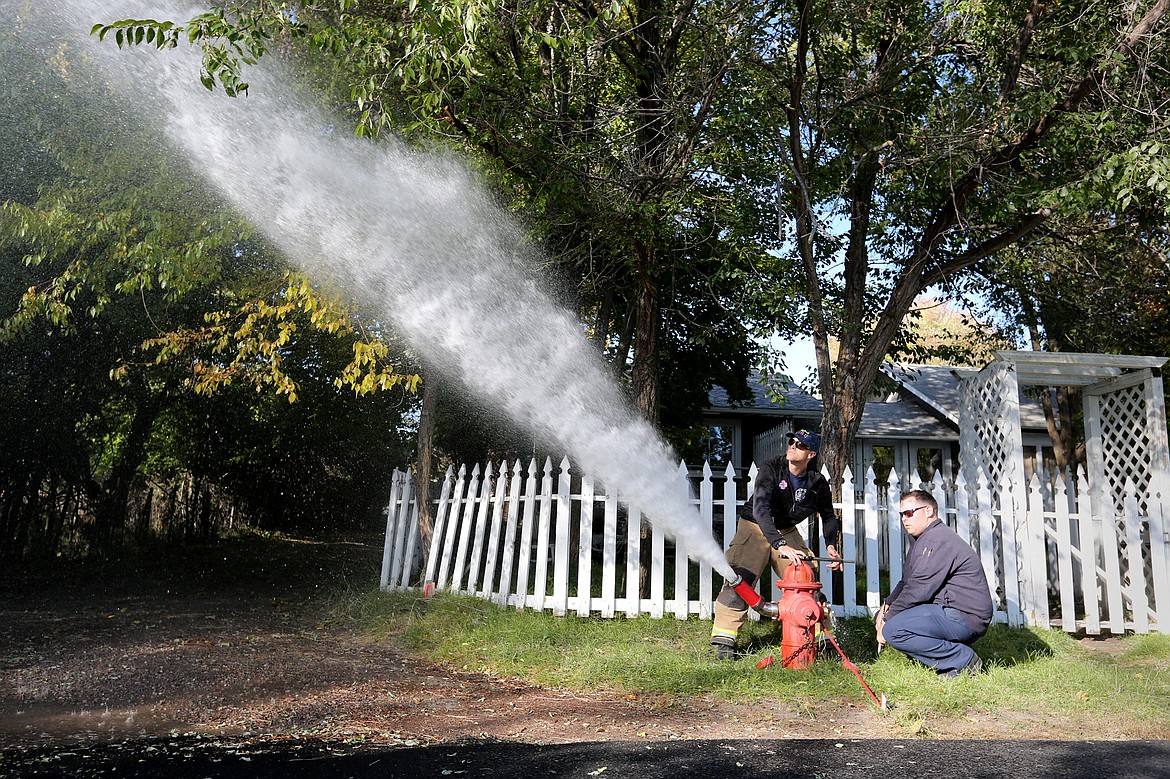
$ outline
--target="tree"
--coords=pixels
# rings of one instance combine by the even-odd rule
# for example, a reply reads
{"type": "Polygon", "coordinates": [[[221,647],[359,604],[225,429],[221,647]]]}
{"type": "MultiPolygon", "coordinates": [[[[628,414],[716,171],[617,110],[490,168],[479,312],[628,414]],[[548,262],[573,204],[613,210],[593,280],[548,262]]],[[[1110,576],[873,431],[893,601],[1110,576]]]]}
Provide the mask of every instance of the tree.
{"type": "MultiPolygon", "coordinates": [[[[980,265],[979,274],[993,306],[1014,316],[1014,321],[1029,333],[1032,348],[1038,351],[1170,355],[1170,323],[1165,314],[1170,291],[1170,241],[1163,226],[1167,209],[1165,189],[1157,190],[1141,202],[1132,202],[1123,214],[1103,210],[1053,219],[1018,246],[980,265]]],[[[1040,392],[1058,468],[1084,463],[1083,425],[1079,423],[1079,393],[1075,388],[1059,387],[1040,392]]]]}
{"type": "MultiPolygon", "coordinates": [[[[240,2],[180,24],[126,19],[96,28],[100,35],[115,35],[119,41],[171,45],[186,37],[206,46],[206,80],[237,92],[243,79],[242,65],[287,36],[305,35],[339,61],[351,85],[363,132],[392,130],[438,137],[472,151],[493,174],[502,196],[531,217],[539,237],[556,259],[554,274],[574,286],[573,302],[592,327],[593,338],[621,376],[628,372],[633,403],[652,422],[661,416],[662,327],[668,311],[699,306],[710,289],[672,282],[696,271],[697,256],[739,263],[745,254],[738,235],[689,218],[700,205],[696,191],[714,160],[706,132],[716,105],[735,103],[732,98],[715,99],[725,87],[727,72],[756,45],[762,22],[756,9],[732,3],[704,1],[564,2],[507,6],[471,0],[432,4],[323,0],[302,5],[295,14],[268,3],[240,2]]],[[[739,328],[735,343],[748,343],[738,311],[718,309],[723,315],[722,331],[739,328]]],[[[694,360],[691,368],[707,370],[704,384],[724,375],[727,363],[694,360]]],[[[712,285],[729,277],[707,273],[712,285]]]]}
{"type": "MultiPolygon", "coordinates": [[[[976,264],[1020,242],[1058,214],[1084,211],[1103,198],[1117,203],[1165,185],[1165,151],[1157,136],[1167,81],[1163,21],[1170,0],[1130,7],[1030,5],[1024,12],[1008,3],[801,2],[770,6],[646,2],[496,7],[469,0],[432,5],[380,3],[358,13],[350,3],[321,1],[294,16],[264,4],[242,4],[177,27],[131,19],[105,26],[99,32],[168,45],[183,35],[222,42],[209,50],[207,81],[238,88],[238,66],[280,31],[301,30],[347,63],[366,126],[399,124],[404,104],[417,126],[440,127],[493,162],[503,189],[516,203],[545,216],[547,239],[599,284],[583,308],[597,311],[597,333],[611,334],[609,313],[624,299],[633,313],[633,390],[640,409],[653,418],[664,277],[692,272],[682,247],[705,242],[762,296],[755,308],[780,327],[797,306],[817,348],[819,381],[825,404],[823,461],[834,474],[842,474],[867,396],[918,295],[936,285],[959,285],[976,264]],[[774,245],[735,218],[778,210],[782,215],[774,245]],[[710,232],[695,231],[695,212],[731,203],[710,232]],[[789,270],[794,256],[803,272],[802,301],[794,304],[789,270]],[[830,362],[829,338],[841,346],[830,362]],[[238,51],[225,59],[222,40],[238,51]]],[[[618,336],[615,361],[624,365],[623,337],[618,336]]]]}
{"type": "Polygon", "coordinates": [[[1009,3],[826,3],[804,0],[776,10],[771,46],[755,60],[747,89],[772,95],[770,118],[781,140],[774,158],[782,178],[781,204],[793,227],[791,248],[803,264],[808,323],[816,346],[820,387],[825,404],[823,462],[835,476],[843,472],[866,398],[916,298],[927,289],[960,281],[976,263],[1004,252],[1059,214],[1080,211],[1102,197],[1118,199],[1117,179],[1125,177],[1136,189],[1165,191],[1165,150],[1157,141],[1167,89],[1166,1],[1130,6],[1032,4],[1022,11],[1009,3]],[[1131,174],[1148,163],[1138,149],[1159,159],[1158,175],[1135,182],[1131,174]],[[834,333],[841,348],[831,362],[829,340],[834,333]]]}
{"type": "Polygon", "coordinates": [[[981,367],[992,360],[996,350],[1013,348],[1012,342],[988,323],[946,301],[927,296],[919,298],[909,313],[897,340],[891,345],[893,359],[925,364],[981,367]]]}
{"type": "Polygon", "coordinates": [[[0,470],[0,555],[51,554],[68,550],[106,551],[124,538],[132,523],[134,496],[149,493],[146,481],[184,477],[221,486],[269,526],[293,526],[309,517],[367,516],[387,487],[389,468],[405,459],[401,442],[402,393],[413,391],[414,375],[394,370],[403,358],[394,337],[326,291],[289,272],[270,248],[204,190],[150,127],[137,123],[69,49],[28,33],[31,14],[0,31],[0,56],[12,98],[0,111],[0,126],[14,141],[0,144],[7,170],[23,171],[0,196],[0,306],[0,393],[7,411],[0,433],[4,456],[0,470]],[[297,432],[292,441],[272,435],[283,427],[297,432]],[[267,458],[242,456],[250,447],[267,458]]]}

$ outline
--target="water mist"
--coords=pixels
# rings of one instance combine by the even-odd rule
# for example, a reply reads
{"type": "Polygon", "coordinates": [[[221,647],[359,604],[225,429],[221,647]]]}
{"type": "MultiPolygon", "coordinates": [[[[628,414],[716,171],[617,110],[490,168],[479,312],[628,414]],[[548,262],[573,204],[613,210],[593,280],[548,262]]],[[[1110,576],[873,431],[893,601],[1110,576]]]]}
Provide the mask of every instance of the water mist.
{"type": "Polygon", "coordinates": [[[124,50],[87,36],[92,24],[130,16],[185,20],[200,11],[192,8],[144,8],[142,3],[63,0],[67,21],[59,34],[68,36],[98,59],[137,101],[160,100],[167,132],[218,190],[310,275],[332,278],[396,328],[417,351],[523,427],[557,444],[580,466],[640,509],[648,519],[727,579],[735,577],[720,548],[679,486],[676,459],[651,426],[635,413],[584,336],[576,317],[550,300],[524,273],[523,236],[508,214],[497,207],[459,159],[410,151],[391,142],[376,143],[326,131],[331,121],[306,107],[270,64],[248,71],[249,94],[235,99],[204,89],[198,81],[198,55],[188,47],[161,52],[151,48],[124,50]]]}

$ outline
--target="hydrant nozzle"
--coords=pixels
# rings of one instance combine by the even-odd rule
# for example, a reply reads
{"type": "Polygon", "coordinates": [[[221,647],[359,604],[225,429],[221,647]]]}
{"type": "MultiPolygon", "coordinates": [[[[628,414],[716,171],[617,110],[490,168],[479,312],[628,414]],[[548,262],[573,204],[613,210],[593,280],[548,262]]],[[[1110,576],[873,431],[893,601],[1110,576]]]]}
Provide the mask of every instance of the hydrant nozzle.
{"type": "Polygon", "coordinates": [[[758,612],[763,616],[774,619],[778,617],[778,604],[765,601],[757,591],[740,576],[728,583],[752,609],[758,612]]]}

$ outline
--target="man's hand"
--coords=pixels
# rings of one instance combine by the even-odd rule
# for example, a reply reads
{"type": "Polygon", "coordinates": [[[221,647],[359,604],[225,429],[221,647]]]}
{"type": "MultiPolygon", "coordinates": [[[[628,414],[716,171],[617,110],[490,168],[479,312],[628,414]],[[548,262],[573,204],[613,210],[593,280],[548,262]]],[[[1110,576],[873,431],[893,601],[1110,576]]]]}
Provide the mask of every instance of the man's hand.
{"type": "Polygon", "coordinates": [[[879,649],[886,644],[883,633],[886,615],[888,611],[888,605],[883,605],[879,610],[875,620],[876,636],[879,649]]]}
{"type": "Polygon", "coordinates": [[[843,570],[843,565],[841,561],[842,557],[834,545],[826,545],[827,556],[834,559],[834,562],[829,563],[827,567],[831,570],[835,571],[839,571],[843,570]]]}
{"type": "Polygon", "coordinates": [[[795,563],[798,562],[803,561],[804,557],[801,552],[787,544],[784,544],[774,548],[784,557],[795,563]]]}

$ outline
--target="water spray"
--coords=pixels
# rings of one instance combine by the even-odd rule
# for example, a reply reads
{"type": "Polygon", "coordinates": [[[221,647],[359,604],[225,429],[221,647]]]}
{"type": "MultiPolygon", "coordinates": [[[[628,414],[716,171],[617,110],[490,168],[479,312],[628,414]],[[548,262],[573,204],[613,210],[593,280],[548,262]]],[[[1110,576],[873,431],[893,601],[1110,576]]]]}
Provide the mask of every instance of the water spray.
{"type": "Polygon", "coordinates": [[[335,122],[310,108],[268,60],[248,71],[248,95],[233,99],[200,86],[198,51],[185,47],[160,52],[151,47],[121,49],[88,36],[91,25],[128,15],[187,20],[201,10],[162,3],[153,9],[125,0],[57,0],[65,19],[53,34],[90,53],[147,114],[160,117],[169,136],[194,162],[194,167],[311,277],[333,280],[397,330],[429,362],[521,426],[562,448],[578,467],[594,475],[685,548],[690,557],[708,563],[724,578],[736,577],[678,478],[677,459],[652,426],[634,411],[595,350],[585,340],[578,319],[539,289],[530,270],[540,265],[516,221],[497,204],[460,158],[415,152],[388,138],[376,143],[332,131],[335,122]]]}

